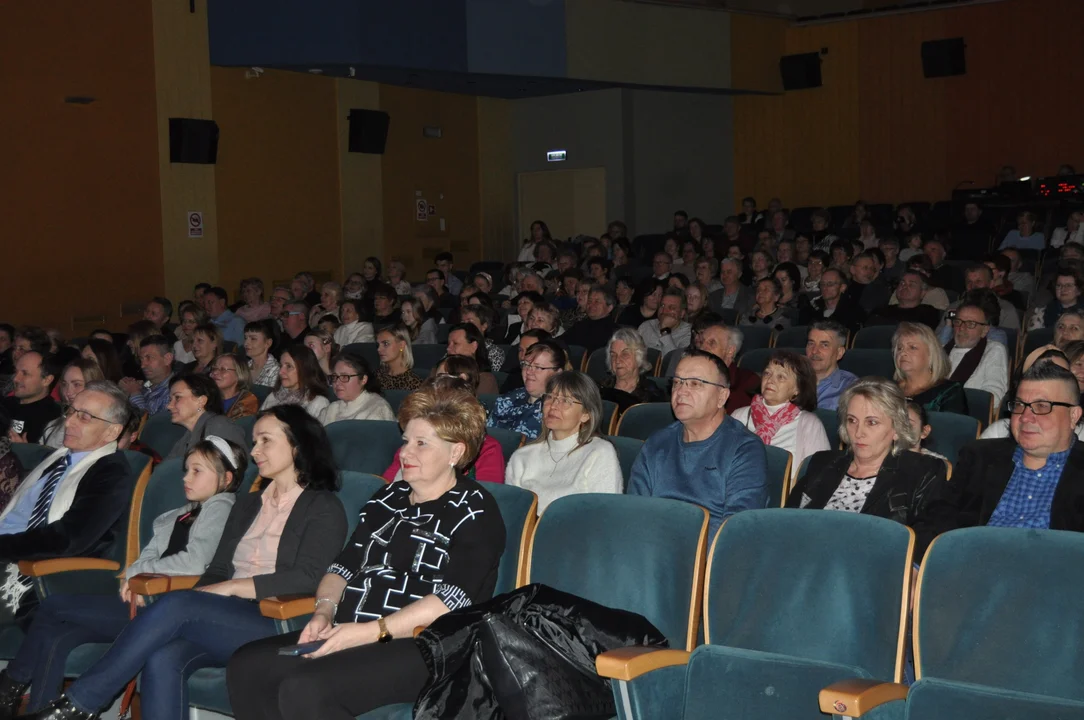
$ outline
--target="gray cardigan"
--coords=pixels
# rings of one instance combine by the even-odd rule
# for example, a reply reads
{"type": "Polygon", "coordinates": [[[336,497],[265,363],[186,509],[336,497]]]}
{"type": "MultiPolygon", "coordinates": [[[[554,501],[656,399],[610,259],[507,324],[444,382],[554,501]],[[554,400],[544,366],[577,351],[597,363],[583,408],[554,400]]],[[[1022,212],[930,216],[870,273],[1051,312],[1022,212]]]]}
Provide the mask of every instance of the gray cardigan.
{"type": "Polygon", "coordinates": [[[125,571],[126,580],[140,573],[153,573],[169,575],[201,575],[210,563],[218,546],[225,525],[236,498],[235,493],[219,493],[205,501],[189,532],[188,542],[184,550],[165,558],[161,558],[168,546],[177,518],[190,511],[193,507],[191,503],[158,516],[153,523],[153,536],[136,560],[125,571]]]}
{"type": "Polygon", "coordinates": [[[249,447],[247,434],[244,429],[230,421],[224,416],[215,413],[207,412],[200,416],[192,430],[184,434],[174,445],[165,459],[184,458],[191,447],[199,442],[208,435],[215,435],[234,443],[247,451],[249,447]]]}

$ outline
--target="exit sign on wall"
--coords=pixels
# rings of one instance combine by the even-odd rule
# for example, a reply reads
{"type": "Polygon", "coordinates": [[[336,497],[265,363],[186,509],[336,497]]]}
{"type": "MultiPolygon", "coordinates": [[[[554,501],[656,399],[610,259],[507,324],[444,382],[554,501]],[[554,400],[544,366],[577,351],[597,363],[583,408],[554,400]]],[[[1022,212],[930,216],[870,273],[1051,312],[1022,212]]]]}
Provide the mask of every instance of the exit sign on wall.
{"type": "Polygon", "coordinates": [[[556,162],[565,161],[568,153],[564,150],[554,150],[547,152],[547,162],[556,162]]]}

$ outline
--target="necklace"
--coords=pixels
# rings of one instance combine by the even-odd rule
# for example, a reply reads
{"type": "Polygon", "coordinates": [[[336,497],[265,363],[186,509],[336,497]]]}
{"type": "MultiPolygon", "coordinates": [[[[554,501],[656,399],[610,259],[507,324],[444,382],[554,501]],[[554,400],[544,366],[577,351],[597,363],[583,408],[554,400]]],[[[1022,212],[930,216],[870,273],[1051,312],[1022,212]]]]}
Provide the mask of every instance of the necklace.
{"type": "Polygon", "coordinates": [[[566,451],[559,457],[554,457],[552,445],[550,439],[547,439],[546,443],[547,449],[547,453],[554,465],[549,474],[551,477],[555,474],[557,469],[562,461],[567,458],[570,451],[566,451]]]}

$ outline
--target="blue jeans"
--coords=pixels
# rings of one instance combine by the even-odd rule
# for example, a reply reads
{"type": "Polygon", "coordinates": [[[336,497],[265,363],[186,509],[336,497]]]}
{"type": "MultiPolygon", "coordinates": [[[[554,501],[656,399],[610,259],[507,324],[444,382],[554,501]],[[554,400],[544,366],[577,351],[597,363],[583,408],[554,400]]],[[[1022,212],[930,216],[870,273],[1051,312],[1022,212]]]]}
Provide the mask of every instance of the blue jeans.
{"type": "Polygon", "coordinates": [[[130,621],[104,656],[68,688],[67,695],[75,707],[84,712],[95,713],[106,709],[134,676],[142,672],[140,693],[143,716],[157,720],[188,719],[187,678],[202,667],[224,667],[233,653],[244,644],[276,634],[275,621],[260,615],[258,604],[249,600],[194,591],[180,591],[167,594],[149,606],[130,621]]]}
{"type": "Polygon", "coordinates": [[[31,683],[29,711],[36,711],[61,694],[66,662],[70,653],[81,645],[89,643],[112,643],[129,622],[129,608],[115,595],[56,595],[45,598],[38,607],[26,637],[17,654],[7,667],[8,675],[19,683],[31,683]]]}

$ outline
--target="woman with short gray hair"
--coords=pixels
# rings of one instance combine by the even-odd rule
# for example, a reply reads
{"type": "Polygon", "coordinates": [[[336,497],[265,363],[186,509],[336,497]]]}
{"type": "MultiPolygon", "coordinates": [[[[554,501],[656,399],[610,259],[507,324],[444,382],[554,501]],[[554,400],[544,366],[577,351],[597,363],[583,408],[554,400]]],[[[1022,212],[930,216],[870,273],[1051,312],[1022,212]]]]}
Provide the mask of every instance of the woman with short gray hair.
{"type": "Polygon", "coordinates": [[[639,332],[632,328],[618,328],[606,345],[606,354],[608,377],[602,384],[601,395],[602,399],[617,403],[619,415],[633,405],[648,402],[666,402],[666,394],[650,378],[651,364],[647,358],[647,349],[646,344],[639,332]]]}
{"type": "Polygon", "coordinates": [[[922,515],[929,500],[947,479],[947,465],[942,459],[909,451],[916,443],[916,435],[909,418],[906,399],[897,384],[882,378],[868,377],[859,380],[844,392],[839,402],[840,436],[847,449],[822,451],[811,456],[807,470],[791,491],[785,506],[798,508],[841,510],[885,517],[910,526],[922,515]]]}
{"type": "Polygon", "coordinates": [[[543,427],[538,439],[514,452],[507,464],[505,482],[535,492],[539,497],[539,513],[555,500],[566,495],[581,493],[622,493],[623,479],[616,452],[612,445],[600,435],[604,420],[602,403],[597,386],[591,378],[581,372],[565,371],[552,376],[547,382],[543,408],[543,427]]]}

